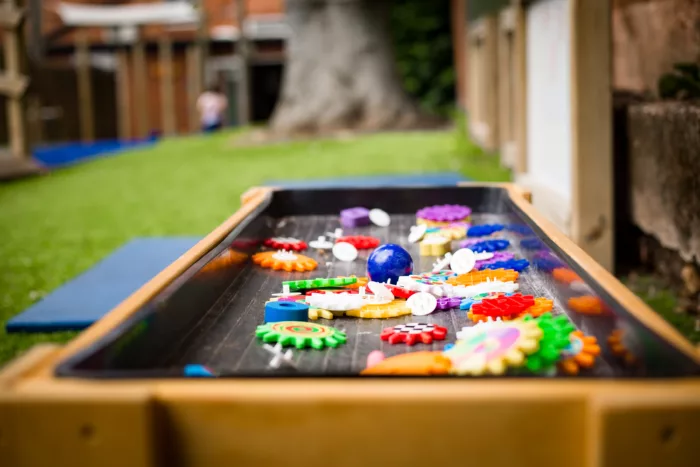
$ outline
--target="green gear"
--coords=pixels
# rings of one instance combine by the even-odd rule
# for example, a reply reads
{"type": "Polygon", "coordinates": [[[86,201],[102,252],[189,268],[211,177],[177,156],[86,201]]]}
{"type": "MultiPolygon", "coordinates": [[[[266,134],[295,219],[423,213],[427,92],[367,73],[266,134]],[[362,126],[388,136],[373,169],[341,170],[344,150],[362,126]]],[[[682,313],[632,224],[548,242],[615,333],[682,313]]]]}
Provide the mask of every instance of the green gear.
{"type": "Polygon", "coordinates": [[[341,287],[353,284],[357,282],[357,277],[339,277],[337,278],[320,278],[303,280],[289,281],[284,281],[282,286],[289,286],[291,291],[298,290],[322,288],[333,287],[341,287]]]}
{"type": "Polygon", "coordinates": [[[283,321],[263,324],[257,327],[255,333],[256,337],[262,339],[265,343],[278,342],[283,346],[292,345],[300,349],[310,347],[320,350],[327,346],[335,348],[346,342],[347,338],[345,333],[332,327],[314,323],[295,321],[283,321]]]}
{"type": "Polygon", "coordinates": [[[576,328],[565,315],[554,316],[549,312],[535,318],[528,315],[524,317],[525,321],[535,320],[543,332],[543,336],[539,343],[539,349],[534,353],[528,356],[524,367],[531,372],[536,373],[545,372],[551,370],[556,364],[560,358],[562,352],[570,343],[570,335],[576,328]]]}

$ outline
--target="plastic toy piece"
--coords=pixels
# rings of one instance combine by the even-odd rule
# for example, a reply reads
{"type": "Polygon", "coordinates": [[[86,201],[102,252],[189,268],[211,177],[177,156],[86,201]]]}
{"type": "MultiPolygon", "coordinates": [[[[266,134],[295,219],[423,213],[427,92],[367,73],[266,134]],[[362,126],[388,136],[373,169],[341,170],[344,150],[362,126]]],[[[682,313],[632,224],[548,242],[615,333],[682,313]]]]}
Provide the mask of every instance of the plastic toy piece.
{"type": "Polygon", "coordinates": [[[302,280],[288,281],[283,281],[283,287],[288,286],[292,290],[299,290],[314,289],[330,287],[342,287],[357,283],[357,277],[338,277],[336,278],[319,278],[302,280]]]}
{"type": "Polygon", "coordinates": [[[384,284],[376,282],[368,282],[367,287],[374,295],[377,299],[382,300],[387,300],[391,301],[394,300],[394,296],[390,289],[384,284]]]}
{"type": "Polygon", "coordinates": [[[200,364],[187,364],[184,368],[183,375],[186,377],[192,377],[196,378],[203,377],[216,377],[218,376],[215,371],[208,367],[200,364]]]}
{"type": "Polygon", "coordinates": [[[319,236],[318,239],[313,241],[309,242],[309,246],[317,250],[327,250],[332,249],[334,243],[327,240],[325,236],[319,236]]]}
{"type": "Polygon", "coordinates": [[[278,369],[284,363],[285,365],[296,369],[296,366],[293,361],[293,354],[292,350],[283,351],[282,345],[278,342],[273,346],[266,344],[262,345],[264,349],[273,354],[273,358],[268,364],[269,368],[278,369]]]}
{"type": "Polygon", "coordinates": [[[384,329],[380,335],[380,339],[386,341],[390,344],[404,343],[409,346],[415,345],[417,343],[431,344],[435,340],[444,340],[447,334],[447,329],[441,326],[425,323],[407,323],[384,329]]]}
{"type": "Polygon", "coordinates": [[[375,209],[370,210],[368,215],[371,222],[375,225],[381,227],[386,227],[390,225],[391,221],[389,214],[384,211],[380,209],[375,209]]]}
{"type": "Polygon", "coordinates": [[[231,248],[229,248],[213,259],[202,268],[200,272],[211,272],[242,264],[248,259],[248,255],[237,251],[231,248]]]}
{"type": "Polygon", "coordinates": [[[469,237],[484,237],[500,231],[504,229],[504,226],[501,224],[486,224],[484,225],[478,225],[470,227],[467,231],[466,235],[469,237]]]}
{"type": "Polygon", "coordinates": [[[367,277],[357,277],[353,275],[354,276],[348,276],[356,279],[356,282],[352,284],[345,286],[346,289],[357,289],[360,287],[366,286],[369,282],[369,278],[367,277]]]}
{"type": "Polygon", "coordinates": [[[496,321],[487,326],[476,326],[462,330],[462,339],[458,340],[451,348],[442,353],[452,361],[451,373],[461,375],[482,375],[486,374],[499,375],[504,373],[509,367],[518,367],[523,365],[527,356],[537,351],[539,342],[544,333],[534,321],[514,320],[516,321],[496,321]]]}
{"type": "Polygon", "coordinates": [[[359,236],[344,236],[337,239],[335,243],[344,242],[349,243],[359,250],[362,249],[371,249],[375,248],[380,245],[380,240],[376,237],[357,235],[359,236]]]}
{"type": "Polygon", "coordinates": [[[332,311],[345,311],[358,309],[365,305],[365,299],[359,294],[351,294],[347,293],[335,294],[327,294],[313,294],[307,297],[306,296],[306,301],[311,307],[332,311]]]}
{"type": "Polygon", "coordinates": [[[328,289],[330,288],[322,289],[310,289],[305,291],[305,296],[309,296],[313,294],[340,294],[344,293],[351,294],[357,294],[360,292],[356,289],[352,289],[348,288],[338,288],[328,289]]]}
{"type": "Polygon", "coordinates": [[[459,308],[462,310],[470,310],[472,306],[476,303],[480,303],[484,298],[495,298],[504,294],[496,292],[488,292],[486,293],[482,293],[475,296],[462,299],[461,300],[459,308]]]}
{"type": "Polygon", "coordinates": [[[436,205],[420,209],[416,214],[418,223],[423,223],[429,225],[446,225],[457,222],[469,222],[472,211],[469,207],[460,205],[436,205]]]}
{"type": "Polygon", "coordinates": [[[522,321],[529,322],[535,322],[542,331],[543,336],[539,343],[539,349],[527,357],[526,369],[534,373],[545,372],[554,368],[560,358],[562,351],[570,345],[570,335],[575,330],[575,326],[571,323],[565,315],[561,315],[553,317],[551,313],[546,313],[537,318],[533,318],[526,316],[522,321]]]}
{"type": "Polygon", "coordinates": [[[557,281],[568,285],[575,281],[582,282],[584,281],[572,270],[568,268],[564,267],[562,268],[556,268],[552,270],[552,277],[557,281]]]}
{"type": "Polygon", "coordinates": [[[476,262],[476,257],[473,251],[467,248],[462,248],[453,254],[450,261],[450,269],[457,274],[464,274],[468,273],[474,269],[476,262]]]}
{"type": "Polygon", "coordinates": [[[369,210],[363,207],[355,207],[340,211],[340,223],[345,227],[351,228],[356,227],[366,226],[370,224],[369,210]]]}
{"type": "Polygon", "coordinates": [[[462,242],[460,245],[461,248],[467,248],[471,249],[474,253],[483,252],[494,252],[503,250],[509,247],[510,243],[507,239],[489,239],[487,240],[483,240],[476,242],[472,242],[468,240],[462,242]]]}
{"type": "Polygon", "coordinates": [[[535,237],[536,238],[526,238],[521,240],[520,243],[521,248],[528,250],[544,250],[546,247],[544,243],[540,239],[535,237]]]}
{"type": "Polygon", "coordinates": [[[529,315],[533,317],[539,317],[545,313],[550,312],[553,308],[553,300],[548,299],[543,297],[535,297],[535,304],[523,312],[522,315],[529,315]]]}
{"type": "Polygon", "coordinates": [[[575,331],[570,334],[570,344],[562,350],[561,355],[563,359],[559,362],[558,367],[565,373],[571,375],[577,375],[581,368],[587,369],[592,368],[595,363],[595,359],[600,355],[601,349],[597,342],[596,338],[592,336],[586,336],[580,331],[575,331]]]}
{"type": "Polygon", "coordinates": [[[400,276],[410,275],[413,271],[413,260],[409,252],[400,246],[395,244],[384,244],[375,249],[369,256],[367,262],[367,271],[369,278],[373,281],[384,283],[389,282],[396,284],[400,276]]]}
{"type": "Polygon", "coordinates": [[[263,243],[264,246],[277,250],[298,251],[302,251],[307,249],[307,244],[303,241],[295,238],[289,237],[273,237],[265,240],[263,243]]]}
{"type": "Polygon", "coordinates": [[[385,287],[392,293],[395,298],[407,299],[414,294],[418,292],[411,290],[396,285],[386,284],[385,283],[385,287]]]}
{"type": "Polygon", "coordinates": [[[425,236],[438,235],[449,239],[450,240],[458,240],[464,238],[466,235],[467,224],[451,224],[438,227],[430,227],[426,229],[425,236]]]}
{"type": "Polygon", "coordinates": [[[444,375],[449,372],[451,365],[450,359],[445,356],[440,352],[423,351],[419,352],[410,352],[386,358],[361,372],[361,375],[400,375],[409,376],[432,375],[444,375]]]}
{"type": "Polygon", "coordinates": [[[438,235],[432,235],[424,238],[420,243],[420,256],[443,256],[451,251],[451,242],[448,238],[438,235]]]}
{"type": "Polygon", "coordinates": [[[388,318],[393,318],[401,316],[410,315],[411,311],[404,300],[395,300],[390,303],[378,305],[379,304],[368,304],[359,309],[351,310],[346,312],[346,316],[369,319],[375,318],[379,318],[383,319],[388,318]]]}
{"type": "Polygon", "coordinates": [[[272,301],[265,304],[265,312],[264,317],[265,323],[279,322],[284,321],[308,321],[308,312],[309,306],[305,304],[294,301],[287,301],[279,300],[277,301],[272,301]]]}
{"type": "Polygon", "coordinates": [[[458,297],[441,297],[437,299],[437,309],[442,310],[446,310],[456,308],[460,306],[462,299],[458,297]]]}
{"type": "Polygon", "coordinates": [[[484,269],[486,265],[487,265],[502,261],[506,261],[514,258],[514,254],[509,252],[484,252],[480,253],[476,253],[477,257],[476,263],[474,269],[479,270],[484,269]],[[477,255],[487,255],[485,254],[492,255],[487,258],[482,259],[477,255]]]}
{"type": "Polygon", "coordinates": [[[572,297],[567,302],[568,307],[578,313],[586,315],[600,315],[604,313],[604,307],[602,301],[598,297],[587,295],[586,296],[572,297]]]}
{"type": "MultiPolygon", "coordinates": [[[[334,312],[317,308],[310,307],[308,311],[308,319],[314,321],[320,318],[331,320],[335,318],[336,314],[334,312]]],[[[345,313],[339,312],[335,312],[341,315],[345,313]]]]}
{"type": "MultiPolygon", "coordinates": [[[[461,340],[469,337],[470,333],[475,332],[471,329],[490,326],[492,322],[493,323],[503,321],[499,318],[494,319],[489,317],[488,320],[474,324],[473,326],[466,326],[462,328],[462,330],[457,332],[456,336],[458,340],[461,340]]],[[[449,345],[445,347],[446,351],[454,345],[449,345]]]]}
{"type": "Polygon", "coordinates": [[[340,261],[347,262],[351,262],[355,260],[358,256],[358,252],[354,245],[345,242],[341,242],[335,244],[332,249],[334,257],[340,261]]]}
{"type": "Polygon", "coordinates": [[[484,282],[470,286],[454,286],[450,292],[453,296],[464,298],[471,298],[486,293],[501,293],[508,294],[516,292],[520,287],[517,283],[510,281],[505,282],[497,280],[492,281],[488,280],[484,282]]]}
{"type": "Polygon", "coordinates": [[[564,268],[565,264],[557,257],[552,253],[548,251],[539,251],[534,254],[532,262],[537,268],[547,272],[551,272],[557,268],[564,268]]]}
{"type": "Polygon", "coordinates": [[[424,224],[419,224],[411,227],[410,232],[408,236],[408,241],[411,243],[416,243],[422,239],[426,233],[428,227],[424,224]]]}
{"type": "Polygon", "coordinates": [[[520,314],[535,304],[534,297],[530,295],[515,294],[513,295],[505,295],[493,298],[485,298],[479,303],[475,303],[471,308],[471,312],[476,315],[481,315],[493,317],[500,317],[515,316],[520,314]]]}
{"type": "Polygon", "coordinates": [[[489,264],[485,264],[480,270],[493,269],[511,269],[521,273],[524,270],[529,267],[530,263],[527,259],[511,259],[503,261],[497,261],[489,264]]]}
{"type": "Polygon", "coordinates": [[[509,231],[515,233],[521,236],[526,236],[531,235],[533,234],[532,229],[527,226],[523,224],[511,224],[504,227],[509,231]]]}
{"type": "Polygon", "coordinates": [[[374,350],[368,355],[367,360],[366,368],[370,368],[378,364],[383,361],[385,357],[384,353],[379,350],[374,350]]]}
{"type": "Polygon", "coordinates": [[[621,358],[626,364],[631,365],[635,363],[636,359],[624,343],[624,331],[621,329],[616,329],[608,336],[607,341],[609,346],[611,350],[614,355],[621,358]]]}
{"type": "Polygon", "coordinates": [[[301,272],[311,271],[317,268],[317,262],[311,258],[300,254],[293,253],[286,251],[279,251],[275,252],[269,251],[255,254],[252,258],[253,262],[265,268],[276,270],[284,270],[288,272],[296,271],[301,272]]]}
{"type": "Polygon", "coordinates": [[[343,236],[343,229],[339,228],[337,228],[333,231],[335,232],[326,232],[326,236],[332,239],[336,239],[342,236],[343,236]]]}
{"type": "Polygon", "coordinates": [[[346,334],[334,328],[314,323],[290,321],[284,322],[270,323],[258,326],[255,332],[256,336],[265,343],[276,342],[283,346],[292,345],[300,349],[311,347],[319,350],[325,347],[336,347],[347,341],[346,334]]]}
{"type": "Polygon", "coordinates": [[[406,305],[410,308],[413,315],[418,316],[424,316],[433,312],[437,307],[437,300],[435,296],[429,293],[421,292],[411,296],[406,302],[406,305]]]}
{"type": "Polygon", "coordinates": [[[433,263],[433,267],[432,272],[436,273],[449,267],[452,256],[452,254],[450,253],[446,253],[444,257],[439,259],[435,262],[433,263]]]}
{"type": "Polygon", "coordinates": [[[474,271],[449,278],[446,282],[452,285],[467,285],[465,286],[475,285],[489,280],[493,281],[496,280],[504,282],[512,282],[517,280],[519,276],[519,272],[508,269],[496,269],[494,270],[474,271]]]}

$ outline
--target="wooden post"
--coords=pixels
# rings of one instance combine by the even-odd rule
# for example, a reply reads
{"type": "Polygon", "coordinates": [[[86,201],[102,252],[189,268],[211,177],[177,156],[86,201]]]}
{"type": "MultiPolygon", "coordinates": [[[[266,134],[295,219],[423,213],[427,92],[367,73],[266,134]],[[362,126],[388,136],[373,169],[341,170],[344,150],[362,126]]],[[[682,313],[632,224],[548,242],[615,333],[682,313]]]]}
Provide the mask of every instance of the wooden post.
{"type": "Polygon", "coordinates": [[[132,100],[130,94],[130,76],[128,53],[126,49],[121,49],[116,52],[117,56],[116,96],[117,100],[116,104],[118,117],[118,135],[120,140],[128,140],[132,138],[132,108],[131,104],[132,100]]]}
{"type": "Polygon", "coordinates": [[[160,77],[161,102],[163,131],[165,135],[174,135],[176,132],[173,79],[173,65],[172,42],[167,35],[163,35],[159,42],[160,77]]]}
{"type": "Polygon", "coordinates": [[[8,121],[8,135],[11,154],[16,158],[22,158],[27,156],[29,152],[27,138],[26,117],[23,102],[23,97],[29,82],[23,73],[24,61],[21,56],[24,50],[22,42],[23,35],[20,27],[22,23],[23,14],[14,0],[6,0],[0,12],[4,20],[0,24],[3,29],[3,46],[5,62],[5,70],[0,75],[0,94],[7,96],[6,106],[8,121]]]}
{"type": "Polygon", "coordinates": [[[137,128],[136,137],[140,138],[144,138],[148,136],[150,124],[149,111],[148,78],[144,43],[141,37],[141,31],[139,31],[139,36],[133,46],[132,53],[132,57],[134,93],[134,97],[137,128]]]}
{"type": "Polygon", "coordinates": [[[197,100],[201,92],[199,82],[200,73],[198,72],[199,54],[200,48],[195,44],[189,44],[186,50],[187,91],[188,105],[189,125],[190,131],[195,132],[199,130],[199,117],[197,107],[197,100]]]}
{"type": "Polygon", "coordinates": [[[236,0],[236,15],[239,25],[239,38],[237,42],[236,51],[240,58],[238,71],[239,75],[237,90],[238,120],[240,125],[247,125],[250,121],[250,72],[249,68],[250,64],[250,46],[245,31],[245,23],[247,15],[246,4],[245,0],[236,0]]]}
{"type": "Polygon", "coordinates": [[[78,30],[76,33],[76,48],[77,76],[81,141],[85,142],[89,142],[93,141],[95,137],[94,130],[94,117],[93,98],[91,78],[91,69],[89,55],[89,46],[85,30],[78,30]]]}
{"type": "Polygon", "coordinates": [[[513,169],[516,173],[525,173],[527,170],[527,83],[526,78],[527,74],[526,67],[527,62],[526,49],[526,24],[524,10],[521,0],[514,0],[515,16],[515,27],[514,62],[513,71],[515,80],[515,126],[514,130],[515,134],[516,150],[515,159],[513,169]]]}
{"type": "Polygon", "coordinates": [[[28,140],[31,146],[35,146],[41,144],[43,141],[43,121],[41,115],[41,101],[39,95],[35,94],[30,94],[28,98],[27,118],[29,134],[28,140]]]}
{"type": "Polygon", "coordinates": [[[512,5],[500,11],[498,19],[498,38],[497,42],[498,56],[498,83],[499,87],[498,96],[499,145],[501,164],[506,167],[513,167],[515,160],[515,133],[514,129],[515,109],[515,59],[515,9],[512,5]]]}

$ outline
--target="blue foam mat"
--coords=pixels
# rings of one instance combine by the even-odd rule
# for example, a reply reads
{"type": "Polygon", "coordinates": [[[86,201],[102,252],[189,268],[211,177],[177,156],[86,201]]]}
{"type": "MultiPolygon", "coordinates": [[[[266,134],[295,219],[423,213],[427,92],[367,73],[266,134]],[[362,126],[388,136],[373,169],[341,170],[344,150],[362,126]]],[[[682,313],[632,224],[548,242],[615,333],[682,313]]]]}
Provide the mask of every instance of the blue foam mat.
{"type": "Polygon", "coordinates": [[[431,172],[419,174],[389,175],[354,177],[333,178],[325,179],[293,180],[276,180],[268,181],[265,185],[291,189],[298,188],[314,188],[318,189],[325,188],[370,187],[413,186],[422,186],[426,185],[437,186],[453,186],[460,182],[469,180],[460,174],[455,172],[431,172]]]}
{"type": "Polygon", "coordinates": [[[42,300],[11,319],[6,325],[7,332],[46,332],[84,329],[92,324],[151,279],[194,245],[201,238],[191,237],[181,237],[165,238],[156,237],[152,238],[137,238],[127,243],[87,271],[58,288],[42,300]]]}

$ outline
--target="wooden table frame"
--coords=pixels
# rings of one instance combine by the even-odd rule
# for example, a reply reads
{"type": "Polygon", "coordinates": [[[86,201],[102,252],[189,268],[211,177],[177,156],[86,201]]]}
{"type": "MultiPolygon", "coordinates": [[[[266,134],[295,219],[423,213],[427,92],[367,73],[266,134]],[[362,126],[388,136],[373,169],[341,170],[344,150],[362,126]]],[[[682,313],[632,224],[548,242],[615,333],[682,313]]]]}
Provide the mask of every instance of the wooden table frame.
{"type": "MultiPolygon", "coordinates": [[[[42,344],[8,365],[0,374],[0,466],[112,466],[147,467],[161,465],[192,466],[216,465],[355,466],[370,462],[377,465],[468,465],[491,466],[522,465],[553,466],[690,465],[700,444],[700,379],[639,380],[537,379],[378,379],[348,378],[268,380],[263,379],[149,380],[84,380],[54,377],[54,370],[60,361],[95,342],[137,310],[219,242],[269,195],[270,188],[255,188],[245,194],[239,211],[93,326],[63,347],[42,344]]],[[[480,184],[506,187],[513,202],[537,223],[576,262],[645,325],[682,352],[700,363],[698,350],[530,206],[526,195],[510,184],[480,184]]]]}

